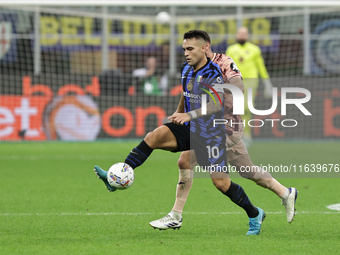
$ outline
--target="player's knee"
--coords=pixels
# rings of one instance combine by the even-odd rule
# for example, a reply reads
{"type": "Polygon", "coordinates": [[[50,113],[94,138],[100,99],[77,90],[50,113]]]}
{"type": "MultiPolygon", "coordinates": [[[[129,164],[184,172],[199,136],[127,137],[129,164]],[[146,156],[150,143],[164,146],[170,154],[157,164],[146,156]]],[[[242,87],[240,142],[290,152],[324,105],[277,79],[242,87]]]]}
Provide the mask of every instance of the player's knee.
{"type": "Polygon", "coordinates": [[[214,178],[213,180],[212,178],[214,186],[223,193],[224,193],[229,189],[230,185],[230,179],[224,178],[214,178]]]}
{"type": "Polygon", "coordinates": [[[240,170],[239,173],[242,178],[250,179],[254,177],[255,173],[256,172],[244,171],[240,170]]]}
{"type": "Polygon", "coordinates": [[[270,187],[270,183],[271,179],[267,178],[252,178],[254,179],[250,179],[252,180],[258,185],[262,187],[267,189],[268,188],[270,187]]]}
{"type": "Polygon", "coordinates": [[[164,134],[163,130],[158,129],[154,129],[156,130],[150,132],[145,136],[144,141],[153,149],[160,147],[164,142],[164,134]]]}
{"type": "Polygon", "coordinates": [[[242,157],[242,159],[238,159],[230,162],[229,163],[235,168],[242,178],[250,179],[253,178],[258,170],[258,167],[252,164],[249,157],[249,161],[248,162],[248,158],[243,159],[242,157]]]}
{"type": "Polygon", "coordinates": [[[179,169],[190,169],[190,158],[189,160],[184,157],[181,156],[178,161],[178,165],[179,169]]]}
{"type": "Polygon", "coordinates": [[[156,136],[154,131],[148,133],[147,134],[144,139],[144,140],[148,145],[149,147],[154,148],[155,143],[156,139],[155,138],[156,136]]]}

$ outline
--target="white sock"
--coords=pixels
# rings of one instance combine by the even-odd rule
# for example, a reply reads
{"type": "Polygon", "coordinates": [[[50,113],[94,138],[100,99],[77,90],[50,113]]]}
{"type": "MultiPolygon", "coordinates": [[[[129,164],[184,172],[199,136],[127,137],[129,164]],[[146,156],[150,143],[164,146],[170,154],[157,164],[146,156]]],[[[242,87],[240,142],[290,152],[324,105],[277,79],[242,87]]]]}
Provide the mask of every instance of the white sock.
{"type": "Polygon", "coordinates": [[[289,189],[287,188],[285,191],[284,195],[280,198],[283,200],[287,200],[290,193],[289,189]]]}
{"type": "Polygon", "coordinates": [[[179,220],[181,219],[181,213],[176,211],[172,211],[168,214],[174,219],[179,220]]]}

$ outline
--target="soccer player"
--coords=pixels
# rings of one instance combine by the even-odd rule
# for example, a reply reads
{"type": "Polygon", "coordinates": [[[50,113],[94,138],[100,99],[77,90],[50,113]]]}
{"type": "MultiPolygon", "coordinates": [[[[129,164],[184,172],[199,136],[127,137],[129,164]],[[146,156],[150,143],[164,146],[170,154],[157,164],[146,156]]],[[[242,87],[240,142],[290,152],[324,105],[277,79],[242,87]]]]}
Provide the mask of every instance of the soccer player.
{"type": "MultiPolygon", "coordinates": [[[[242,27],[238,29],[236,37],[237,37],[237,43],[228,47],[226,51],[226,55],[230,56],[235,62],[238,67],[242,73],[244,85],[245,102],[247,103],[248,93],[248,88],[252,88],[253,102],[256,95],[258,87],[259,81],[259,75],[262,79],[264,84],[264,97],[271,98],[272,87],[267,70],[265,66],[264,61],[261,55],[261,50],[258,46],[251,43],[248,40],[249,33],[247,27],[242,27]]],[[[252,142],[251,126],[245,124],[243,138],[248,148],[252,142]]],[[[247,104],[245,103],[245,113],[243,116],[246,124],[252,118],[252,114],[249,109],[247,104]]]]}
{"type": "MultiPolygon", "coordinates": [[[[225,89],[224,98],[224,119],[228,120],[229,125],[226,125],[227,137],[228,162],[235,167],[242,177],[247,178],[264,188],[267,188],[273,192],[281,198],[287,214],[287,221],[291,224],[295,211],[295,203],[297,196],[297,190],[294,188],[287,188],[281,184],[268,173],[259,167],[254,165],[250,158],[246,147],[242,139],[243,127],[242,119],[240,115],[233,115],[233,96],[225,89]],[[231,120],[236,124],[230,125],[231,120]]],[[[186,151],[181,153],[178,163],[179,169],[179,181],[177,186],[175,203],[171,212],[161,219],[150,222],[150,225],[159,229],[166,229],[171,228],[174,223],[177,227],[182,225],[182,215],[183,209],[193,182],[193,168],[197,163],[195,155],[193,152],[186,151]]],[[[213,53],[210,47],[211,43],[209,35],[207,37],[206,56],[219,65],[225,82],[232,84],[238,87],[243,91],[242,76],[232,58],[223,54],[213,53]]]]}
{"type": "MultiPolygon", "coordinates": [[[[198,165],[209,167],[207,166],[216,165],[223,169],[227,167],[226,140],[225,129],[224,125],[213,126],[212,119],[219,118],[223,118],[223,108],[221,104],[215,104],[215,100],[223,99],[223,89],[218,89],[213,100],[206,104],[206,115],[202,115],[201,102],[201,98],[207,87],[214,91],[210,85],[214,83],[222,83],[223,78],[219,66],[206,57],[206,49],[208,38],[207,32],[199,30],[192,30],[184,34],[183,49],[187,62],[183,65],[182,74],[182,82],[183,90],[177,111],[168,118],[173,122],[162,125],[146,135],[145,139],[136,147],[132,149],[125,162],[133,168],[140,166],[150,155],[154,149],[161,149],[174,152],[181,151],[186,151],[193,148],[197,156],[198,165]],[[207,148],[208,146],[216,148],[218,157],[210,157],[207,148]]],[[[229,176],[227,172],[210,172],[213,183],[223,194],[227,196],[236,204],[245,210],[249,218],[249,227],[247,235],[259,235],[262,223],[265,217],[264,211],[252,204],[241,186],[230,181],[229,176]]],[[[104,182],[109,191],[116,190],[109,185],[106,177],[108,173],[96,165],[94,170],[99,178],[104,182]]]]}

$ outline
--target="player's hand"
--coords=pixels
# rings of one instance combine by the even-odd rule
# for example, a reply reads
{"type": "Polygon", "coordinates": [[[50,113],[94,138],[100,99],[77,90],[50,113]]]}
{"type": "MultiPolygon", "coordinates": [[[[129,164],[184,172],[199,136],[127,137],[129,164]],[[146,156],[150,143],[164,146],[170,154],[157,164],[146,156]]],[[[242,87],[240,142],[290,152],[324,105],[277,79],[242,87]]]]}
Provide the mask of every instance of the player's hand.
{"type": "Polygon", "coordinates": [[[174,113],[173,115],[168,117],[168,121],[169,120],[174,123],[178,125],[182,125],[186,122],[190,121],[190,116],[186,113],[174,113]]]}
{"type": "MultiPolygon", "coordinates": [[[[167,118],[169,120],[174,123],[173,119],[172,119],[174,115],[175,115],[179,112],[175,111],[172,115],[167,118]]],[[[176,124],[176,123],[175,122],[175,124],[176,124]]]]}
{"type": "Polygon", "coordinates": [[[272,93],[273,87],[270,80],[269,79],[265,79],[264,82],[264,97],[267,99],[271,99],[272,97],[272,93]]]}

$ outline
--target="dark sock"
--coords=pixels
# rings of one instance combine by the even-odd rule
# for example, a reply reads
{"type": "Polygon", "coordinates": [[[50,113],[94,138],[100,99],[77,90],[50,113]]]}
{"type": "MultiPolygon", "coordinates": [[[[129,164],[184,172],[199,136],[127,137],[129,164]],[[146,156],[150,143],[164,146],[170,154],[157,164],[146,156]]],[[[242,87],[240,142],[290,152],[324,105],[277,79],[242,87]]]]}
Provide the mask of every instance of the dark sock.
{"type": "Polygon", "coordinates": [[[257,208],[250,201],[248,197],[241,186],[235,183],[231,182],[231,184],[229,188],[224,194],[230,198],[234,203],[243,208],[246,212],[249,218],[253,218],[258,216],[259,212],[257,208]]]}
{"type": "Polygon", "coordinates": [[[144,140],[136,147],[135,148],[134,147],[125,160],[125,163],[129,165],[134,169],[137,167],[138,167],[144,163],[144,162],[149,156],[152,152],[154,150],[150,148],[144,140]]]}

